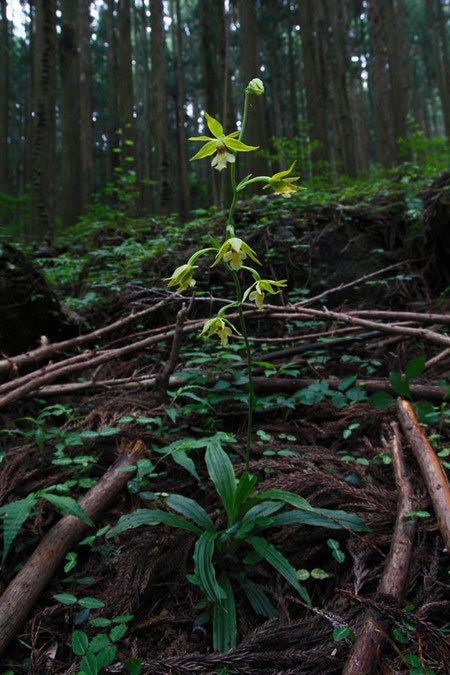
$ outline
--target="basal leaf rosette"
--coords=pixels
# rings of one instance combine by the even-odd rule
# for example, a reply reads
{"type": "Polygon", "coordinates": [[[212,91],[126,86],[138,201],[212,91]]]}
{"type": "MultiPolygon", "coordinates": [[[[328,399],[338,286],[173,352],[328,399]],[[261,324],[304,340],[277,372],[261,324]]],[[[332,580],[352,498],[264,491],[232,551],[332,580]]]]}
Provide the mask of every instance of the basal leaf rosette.
{"type": "Polygon", "coordinates": [[[206,141],[202,148],[192,157],[190,161],[200,159],[217,153],[211,162],[211,166],[220,171],[226,168],[227,163],[235,163],[235,152],[248,152],[257,149],[258,146],[250,146],[245,144],[235,137],[240,133],[237,131],[227,135],[224,134],[223,126],[214,118],[205,112],[205,115],[208,127],[214,138],[206,136],[192,137],[188,140],[201,141],[206,141]]]}

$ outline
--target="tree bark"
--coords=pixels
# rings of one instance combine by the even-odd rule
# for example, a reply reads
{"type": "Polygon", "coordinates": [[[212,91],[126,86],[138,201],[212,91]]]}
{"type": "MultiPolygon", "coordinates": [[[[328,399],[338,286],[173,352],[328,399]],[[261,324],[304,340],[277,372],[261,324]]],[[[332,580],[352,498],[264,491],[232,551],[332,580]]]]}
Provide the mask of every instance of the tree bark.
{"type": "MultiPolygon", "coordinates": [[[[239,0],[238,5],[241,31],[242,53],[243,60],[242,67],[243,87],[245,88],[252,79],[261,77],[258,42],[258,32],[255,8],[255,0],[239,0]]],[[[249,103],[247,124],[243,141],[248,144],[265,148],[269,148],[269,140],[265,114],[265,96],[251,96],[249,103]]],[[[268,173],[268,161],[254,152],[250,152],[247,158],[248,172],[254,175],[263,175],[268,173]]]]}
{"type": "Polygon", "coordinates": [[[33,122],[32,137],[31,214],[31,237],[42,240],[52,235],[54,227],[55,199],[55,110],[56,88],[56,0],[36,0],[34,50],[33,97],[32,114],[33,122]]]}
{"type": "Polygon", "coordinates": [[[166,50],[164,20],[164,9],[162,0],[150,0],[151,18],[151,50],[152,72],[153,116],[154,124],[153,126],[157,173],[156,178],[158,182],[157,189],[157,213],[168,214],[172,207],[171,193],[172,189],[169,134],[168,125],[167,92],[166,59],[166,50]]]}
{"type": "Polygon", "coordinates": [[[313,172],[320,170],[329,159],[326,108],[327,110],[326,99],[323,89],[323,65],[321,61],[320,47],[314,9],[314,3],[310,0],[299,0],[298,7],[303,63],[304,71],[310,141],[312,145],[311,156],[313,167],[313,172]]]}
{"type": "MultiPolygon", "coordinates": [[[[397,605],[401,602],[403,587],[406,579],[410,561],[415,531],[415,524],[407,521],[405,515],[414,508],[414,497],[413,488],[406,470],[400,434],[396,424],[392,444],[392,455],[395,478],[398,495],[397,515],[389,553],[378,591],[377,596],[392,598],[397,605]]],[[[373,612],[369,611],[366,615],[356,640],[343,671],[343,675],[370,675],[377,666],[379,650],[387,627],[386,623],[373,612]]]]}
{"type": "Polygon", "coordinates": [[[118,22],[119,26],[119,99],[121,150],[120,156],[121,160],[121,174],[125,179],[130,177],[130,172],[135,172],[135,161],[136,155],[133,112],[134,108],[132,57],[131,32],[130,0],[119,0],[118,22]]]}
{"type": "MultiPolygon", "coordinates": [[[[9,160],[8,162],[9,148],[8,138],[9,132],[8,114],[9,102],[9,29],[7,16],[6,14],[7,4],[6,0],[1,0],[0,5],[1,28],[0,65],[0,159],[0,192],[9,193],[9,160]]],[[[2,219],[0,215],[0,223],[2,223],[2,219]]]]}
{"type": "Polygon", "coordinates": [[[120,146],[118,133],[120,125],[118,90],[117,82],[118,80],[117,33],[116,20],[116,0],[107,0],[107,24],[106,28],[108,48],[107,53],[108,115],[108,147],[109,155],[106,169],[106,174],[109,181],[115,182],[117,177],[116,170],[120,168],[119,154],[120,146]]]}
{"type": "Polygon", "coordinates": [[[180,0],[175,0],[175,4],[172,0],[172,48],[176,58],[176,79],[177,83],[176,92],[176,113],[177,135],[178,166],[179,186],[179,216],[182,223],[186,221],[190,208],[190,197],[188,167],[188,153],[185,123],[186,119],[185,106],[185,94],[183,60],[182,29],[180,0]]]}
{"type": "MultiPolygon", "coordinates": [[[[74,516],[69,515],[63,517],[44,537],[32,555],[4,592],[0,599],[0,657],[10,642],[26,619],[29,612],[67,553],[89,530],[89,525],[74,516]]],[[[138,440],[125,452],[79,503],[90,519],[95,521],[129,480],[129,474],[121,469],[125,466],[134,466],[145,452],[144,442],[138,440]]]]}
{"type": "Polygon", "coordinates": [[[411,445],[413,452],[418,463],[434,508],[446,551],[450,553],[450,492],[445,474],[435,453],[418,422],[409,402],[399,398],[397,402],[397,408],[401,426],[411,445]]]}
{"type": "Polygon", "coordinates": [[[389,169],[396,165],[396,147],[393,128],[391,123],[392,113],[390,103],[390,92],[388,76],[385,36],[385,29],[383,20],[382,5],[380,0],[371,0],[369,7],[369,28],[372,51],[370,60],[371,66],[369,72],[373,86],[373,124],[375,131],[376,159],[389,169]]]}
{"type": "Polygon", "coordinates": [[[79,5],[77,0],[62,0],[61,6],[62,10],[61,31],[59,46],[59,57],[61,80],[61,221],[63,228],[71,227],[76,224],[80,213],[81,195],[80,105],[79,49],[78,32],[79,5]]]}
{"type": "Polygon", "coordinates": [[[92,34],[90,8],[91,0],[80,0],[78,25],[79,35],[79,67],[80,89],[80,149],[81,153],[80,200],[80,212],[90,203],[94,187],[94,172],[92,98],[91,53],[91,38],[92,34]]]}

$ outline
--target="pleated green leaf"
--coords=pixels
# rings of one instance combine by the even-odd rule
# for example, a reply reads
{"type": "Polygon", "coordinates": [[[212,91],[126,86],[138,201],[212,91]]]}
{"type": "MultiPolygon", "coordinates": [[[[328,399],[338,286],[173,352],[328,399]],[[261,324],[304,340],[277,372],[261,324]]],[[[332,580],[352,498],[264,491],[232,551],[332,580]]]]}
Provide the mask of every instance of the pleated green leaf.
{"type": "Polygon", "coordinates": [[[224,600],[220,603],[215,603],[213,613],[213,646],[215,650],[222,651],[227,651],[236,645],[237,630],[236,621],[236,612],[233,591],[229,578],[224,572],[219,577],[220,586],[224,589],[226,596],[224,600]]]}
{"type": "Polygon", "coordinates": [[[26,498],[7,504],[0,509],[0,515],[4,516],[3,525],[3,550],[2,561],[4,561],[9,551],[11,545],[23,524],[29,516],[37,500],[33,494],[29,494],[26,498]]]}
{"type": "Polygon", "coordinates": [[[217,532],[211,532],[207,531],[200,536],[196,543],[194,551],[195,574],[198,579],[202,589],[209,600],[214,603],[220,602],[226,595],[225,591],[219,586],[212,561],[214,550],[214,543],[217,536],[217,532]]]}
{"type": "Polygon", "coordinates": [[[212,531],[216,531],[214,525],[204,508],[199,505],[195,500],[182,496],[183,495],[172,494],[165,500],[167,505],[174,510],[193,521],[203,529],[212,531]]]}
{"type": "Polygon", "coordinates": [[[229,520],[228,525],[232,525],[233,511],[236,489],[236,479],[233,467],[229,457],[218,442],[212,442],[208,447],[205,454],[205,460],[208,472],[222,501],[229,520]]]}
{"type": "Polygon", "coordinates": [[[72,497],[62,496],[44,492],[40,495],[54,506],[59,511],[64,515],[69,515],[76,516],[89,525],[94,526],[94,524],[90,518],[86,514],[80,505],[72,497]]]}
{"type": "Polygon", "coordinates": [[[149,526],[163,523],[176,528],[186,529],[196,534],[200,534],[201,530],[192,523],[177,515],[160,510],[142,509],[138,509],[132,513],[121,517],[115,527],[110,530],[106,536],[109,538],[129,529],[145,525],[149,526]]]}
{"type": "Polygon", "coordinates": [[[259,553],[263,555],[267,562],[275,568],[297,591],[305,601],[306,603],[311,604],[308,593],[304,587],[299,584],[295,568],[288,561],[274,546],[263,538],[254,536],[247,539],[248,543],[259,553]]]}

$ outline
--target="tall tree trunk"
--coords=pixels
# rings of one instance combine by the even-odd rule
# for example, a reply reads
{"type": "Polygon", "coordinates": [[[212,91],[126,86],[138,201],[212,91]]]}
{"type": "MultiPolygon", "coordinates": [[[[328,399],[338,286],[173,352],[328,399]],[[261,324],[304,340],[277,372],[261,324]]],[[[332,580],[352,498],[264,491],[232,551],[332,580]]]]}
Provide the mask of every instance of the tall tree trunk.
{"type": "MultiPolygon", "coordinates": [[[[402,47],[403,41],[398,39],[399,34],[398,12],[396,0],[381,0],[381,7],[387,51],[387,58],[389,66],[388,70],[390,86],[390,94],[393,117],[393,125],[394,139],[397,144],[398,138],[405,138],[407,134],[406,116],[407,112],[406,104],[407,98],[406,86],[407,80],[406,75],[403,70],[403,66],[402,47]]],[[[396,155],[398,160],[398,147],[396,144],[396,155]]]]}
{"type": "Polygon", "coordinates": [[[121,130],[121,160],[122,176],[130,177],[130,172],[136,172],[135,161],[136,155],[133,112],[134,108],[133,83],[132,60],[131,31],[130,0],[119,0],[119,11],[118,15],[119,31],[119,105],[121,130]]]}
{"type": "Polygon", "coordinates": [[[156,157],[157,179],[158,183],[157,208],[159,213],[165,214],[169,213],[171,205],[170,147],[168,125],[167,94],[166,61],[165,34],[164,25],[164,10],[162,0],[150,0],[151,18],[151,49],[152,71],[153,113],[154,124],[153,126],[156,157]]]}
{"type": "Polygon", "coordinates": [[[106,29],[108,46],[107,55],[108,109],[108,128],[107,132],[108,140],[108,149],[109,153],[108,157],[106,174],[109,181],[115,182],[117,176],[116,171],[119,167],[119,156],[120,146],[118,133],[120,129],[120,123],[118,89],[118,72],[116,14],[116,0],[107,0],[107,25],[106,29]]]}
{"type": "Polygon", "coordinates": [[[8,139],[9,133],[8,129],[9,76],[9,32],[8,21],[6,13],[6,0],[1,0],[1,22],[0,71],[0,168],[0,192],[9,193],[9,182],[8,139]]]}
{"type": "Polygon", "coordinates": [[[91,27],[90,0],[79,0],[80,5],[79,12],[79,21],[78,25],[80,50],[79,55],[80,99],[80,137],[81,159],[81,202],[80,206],[83,210],[91,200],[91,196],[94,190],[94,166],[93,143],[92,96],[91,59],[91,48],[90,44],[92,31],[91,27]]]}
{"type": "Polygon", "coordinates": [[[182,45],[182,29],[180,5],[180,0],[175,0],[175,8],[172,0],[171,4],[172,8],[172,49],[176,57],[176,79],[177,83],[176,96],[177,147],[178,153],[179,199],[179,214],[181,222],[185,221],[190,209],[190,198],[188,168],[188,161],[187,142],[185,124],[186,115],[185,112],[185,96],[182,45]]]}
{"type": "Polygon", "coordinates": [[[414,55],[414,46],[411,41],[405,4],[404,0],[396,0],[399,34],[403,36],[404,43],[403,58],[403,68],[407,75],[407,94],[410,99],[410,107],[415,122],[419,128],[423,127],[422,113],[420,107],[417,88],[416,78],[413,65],[415,60],[414,55]]]}
{"type": "Polygon", "coordinates": [[[138,112],[137,117],[137,131],[140,140],[138,150],[138,172],[141,200],[141,211],[147,213],[151,211],[152,198],[151,173],[151,150],[150,139],[151,135],[150,126],[151,122],[150,95],[150,72],[148,30],[149,24],[146,5],[143,1],[139,10],[140,20],[135,22],[139,25],[135,31],[136,41],[139,46],[141,57],[141,67],[136,70],[137,88],[140,92],[140,99],[137,103],[138,112]]]}
{"type": "Polygon", "coordinates": [[[307,112],[310,140],[313,145],[311,156],[314,172],[314,165],[321,165],[329,159],[326,108],[326,99],[323,89],[324,78],[322,65],[320,61],[320,52],[318,46],[318,40],[317,27],[315,19],[314,4],[313,0],[298,0],[299,21],[301,29],[301,42],[307,104],[307,112]]]}
{"type": "Polygon", "coordinates": [[[33,122],[32,155],[31,218],[32,229],[30,233],[31,237],[43,239],[52,235],[54,227],[55,195],[55,101],[56,79],[56,0],[36,0],[34,53],[33,102],[32,110],[33,122]]]}
{"type": "MultiPolygon", "coordinates": [[[[243,61],[242,65],[243,83],[244,88],[254,78],[261,76],[259,56],[257,27],[255,7],[255,0],[239,0],[238,5],[241,30],[241,37],[243,61]]],[[[247,126],[245,132],[244,143],[265,148],[269,148],[269,138],[266,117],[266,104],[264,96],[251,96],[249,103],[247,126]]],[[[268,173],[268,160],[251,151],[248,157],[248,172],[257,175],[263,175],[268,173]]]]}
{"type": "Polygon", "coordinates": [[[449,72],[448,57],[443,10],[440,0],[425,0],[426,11],[431,37],[432,54],[433,62],[442,110],[444,125],[445,135],[450,138],[450,95],[448,81],[450,73],[449,72]],[[442,43],[440,45],[440,38],[442,43]]]}
{"type": "Polygon", "coordinates": [[[396,160],[396,148],[395,139],[391,122],[392,110],[389,104],[390,100],[389,84],[387,68],[386,49],[381,0],[370,0],[369,11],[369,27],[372,51],[371,56],[373,76],[373,95],[376,159],[388,168],[395,166],[396,160]]]}
{"type": "Polygon", "coordinates": [[[357,176],[354,120],[352,118],[352,113],[348,91],[350,56],[347,40],[349,28],[349,20],[347,0],[344,0],[340,3],[330,3],[330,15],[333,38],[332,42],[334,59],[336,66],[336,75],[334,82],[338,104],[343,150],[344,167],[346,174],[353,178],[357,176]]]}
{"type": "Polygon", "coordinates": [[[61,29],[59,48],[59,57],[61,81],[61,222],[64,229],[76,224],[80,212],[81,194],[80,112],[80,89],[78,49],[78,3],[74,0],[62,0],[61,6],[62,10],[61,29]]]}

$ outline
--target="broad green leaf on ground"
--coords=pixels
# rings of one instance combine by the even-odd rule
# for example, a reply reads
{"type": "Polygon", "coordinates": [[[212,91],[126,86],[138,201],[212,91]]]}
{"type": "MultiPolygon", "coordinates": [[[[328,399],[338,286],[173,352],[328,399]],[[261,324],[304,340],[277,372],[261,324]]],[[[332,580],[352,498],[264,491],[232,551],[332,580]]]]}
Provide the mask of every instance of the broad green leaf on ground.
{"type": "Polygon", "coordinates": [[[214,542],[217,537],[217,532],[203,532],[197,541],[194,550],[195,574],[198,578],[202,589],[205,594],[211,602],[215,603],[219,602],[226,597],[225,591],[219,586],[212,561],[214,550],[214,542]]]}
{"type": "Polygon", "coordinates": [[[195,500],[182,496],[183,495],[172,494],[165,500],[167,505],[174,510],[186,517],[192,520],[203,529],[208,530],[215,531],[214,525],[207,513],[195,500]]]}
{"type": "Polygon", "coordinates": [[[269,564],[271,564],[297,591],[308,605],[312,605],[307,591],[298,581],[296,571],[286,558],[270,543],[266,540],[260,537],[250,537],[247,541],[258,553],[262,554],[269,564]]]}
{"type": "Polygon", "coordinates": [[[227,651],[236,645],[237,630],[236,621],[236,610],[232,586],[228,577],[225,573],[222,573],[219,578],[220,587],[224,589],[226,596],[220,603],[215,602],[213,613],[213,648],[220,651],[227,651]]]}
{"type": "Polygon", "coordinates": [[[208,472],[222,501],[229,520],[229,525],[231,524],[236,488],[236,479],[231,461],[219,442],[209,444],[205,454],[205,460],[208,472]]]}
{"type": "Polygon", "coordinates": [[[147,525],[149,526],[163,523],[173,527],[184,529],[188,530],[196,534],[200,534],[201,530],[190,522],[174,514],[162,511],[163,510],[139,509],[132,513],[121,517],[116,526],[107,533],[106,537],[109,538],[129,529],[147,525]]]}
{"type": "Polygon", "coordinates": [[[33,494],[29,494],[26,498],[12,502],[4,506],[0,510],[0,516],[3,516],[3,550],[2,561],[4,561],[9,551],[11,545],[23,524],[29,516],[37,500],[33,494]]]}
{"type": "Polygon", "coordinates": [[[56,495],[51,493],[44,492],[40,495],[60,511],[64,515],[72,515],[77,517],[89,525],[94,526],[94,524],[90,518],[86,514],[80,505],[73,498],[69,497],[56,495]]]}

